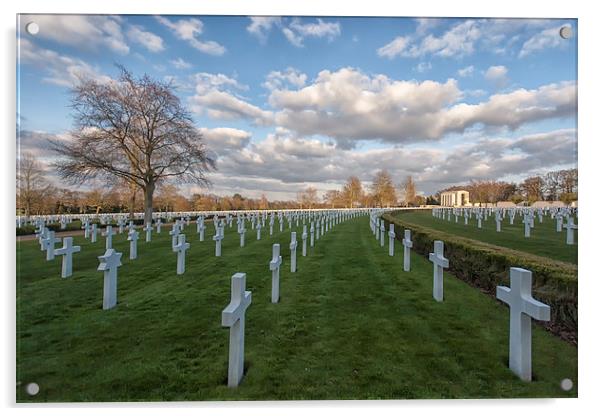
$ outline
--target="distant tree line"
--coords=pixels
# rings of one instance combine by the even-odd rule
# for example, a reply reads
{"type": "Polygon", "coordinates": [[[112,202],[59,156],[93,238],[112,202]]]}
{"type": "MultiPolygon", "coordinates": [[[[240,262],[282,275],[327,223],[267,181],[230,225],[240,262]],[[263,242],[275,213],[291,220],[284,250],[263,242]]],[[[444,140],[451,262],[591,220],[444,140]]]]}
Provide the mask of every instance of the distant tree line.
{"type": "MultiPolygon", "coordinates": [[[[183,195],[176,185],[168,183],[159,183],[153,199],[153,212],[182,211],[224,210],[289,209],[373,207],[412,206],[425,204],[425,198],[417,194],[415,183],[410,175],[396,187],[391,176],[385,169],[376,173],[371,184],[366,190],[359,178],[351,175],[340,189],[327,190],[321,199],[315,187],[310,186],[299,192],[294,200],[269,200],[263,194],[258,198],[243,197],[239,192],[227,197],[209,193],[194,193],[188,197],[183,195]]],[[[94,187],[85,191],[54,186],[48,179],[43,165],[31,153],[24,153],[20,156],[17,180],[17,210],[20,215],[32,215],[72,213],[90,213],[145,212],[146,202],[143,190],[126,180],[107,181],[108,186],[94,187]]]]}

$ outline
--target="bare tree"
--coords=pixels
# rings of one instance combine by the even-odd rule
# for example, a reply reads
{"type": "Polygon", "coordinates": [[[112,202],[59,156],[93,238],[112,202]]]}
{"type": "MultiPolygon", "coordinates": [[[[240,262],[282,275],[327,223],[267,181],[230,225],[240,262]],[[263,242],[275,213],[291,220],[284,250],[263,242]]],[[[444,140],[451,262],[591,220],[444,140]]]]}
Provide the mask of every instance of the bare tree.
{"type": "Polygon", "coordinates": [[[18,196],[17,200],[19,208],[23,209],[26,216],[31,215],[35,206],[39,205],[48,192],[50,186],[47,181],[41,163],[30,153],[26,152],[21,154],[18,160],[17,173],[17,190],[18,196]]]}
{"type": "Polygon", "coordinates": [[[312,208],[319,202],[318,199],[317,192],[316,188],[309,185],[306,189],[297,193],[297,200],[299,204],[300,208],[312,208]]]}
{"type": "Polygon", "coordinates": [[[578,186],[578,169],[570,169],[568,170],[564,170],[560,171],[560,182],[563,193],[576,193],[578,186]]]}
{"type": "Polygon", "coordinates": [[[121,66],[120,72],[118,79],[107,83],[102,83],[92,79],[83,79],[73,88],[71,103],[74,113],[74,128],[70,135],[74,138],[68,141],[52,141],[52,148],[65,158],[55,164],[61,177],[72,183],[82,183],[94,178],[110,180],[121,179],[141,189],[144,195],[145,224],[152,221],[153,197],[157,184],[167,181],[205,185],[209,183],[204,174],[215,167],[214,161],[207,153],[202,137],[189,114],[173,91],[171,84],[154,80],[146,75],[138,79],[121,66]]]}
{"type": "Polygon", "coordinates": [[[401,187],[403,191],[405,205],[408,206],[413,205],[416,201],[416,186],[411,175],[407,176],[406,180],[403,182],[401,187]]]}
{"type": "Polygon", "coordinates": [[[259,209],[265,210],[269,209],[269,202],[265,194],[261,194],[259,205],[259,209]]]}
{"type": "Polygon", "coordinates": [[[396,204],[397,198],[393,181],[389,173],[385,170],[381,170],[376,175],[372,184],[372,192],[376,205],[383,207],[389,207],[396,204]]]}
{"type": "Polygon", "coordinates": [[[364,195],[364,191],[361,182],[359,178],[355,176],[350,176],[344,186],[342,192],[342,197],[346,202],[347,208],[353,208],[356,204],[361,203],[364,195]]]}
{"type": "Polygon", "coordinates": [[[525,179],[521,184],[520,187],[526,199],[531,203],[543,199],[544,184],[544,180],[539,176],[534,176],[525,179]]]}
{"type": "Polygon", "coordinates": [[[324,193],[323,199],[324,203],[330,208],[344,207],[345,203],[342,196],[342,192],[338,190],[329,190],[324,193]]]}

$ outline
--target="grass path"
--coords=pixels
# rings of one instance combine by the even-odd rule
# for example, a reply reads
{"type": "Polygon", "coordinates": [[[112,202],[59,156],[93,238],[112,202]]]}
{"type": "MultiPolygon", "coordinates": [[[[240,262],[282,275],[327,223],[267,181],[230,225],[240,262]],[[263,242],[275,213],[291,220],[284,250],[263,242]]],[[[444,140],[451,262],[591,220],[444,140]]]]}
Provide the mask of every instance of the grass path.
{"type": "Polygon", "coordinates": [[[171,241],[166,229],[149,244],[139,240],[138,259],[130,262],[124,234],[114,237],[114,246],[123,253],[123,265],[119,270],[118,307],[110,311],[102,311],[102,273],[97,271],[97,256],[103,253],[104,240],[92,245],[81,237],[74,238],[83,250],[74,257],[74,277],[60,280],[60,259],[47,263],[36,242],[18,242],[17,351],[17,401],[259,400],[296,399],[376,399],[576,396],[576,390],[563,393],[558,384],[566,376],[577,382],[577,349],[535,326],[533,332],[533,383],[523,383],[507,369],[508,308],[451,276],[445,275],[445,301],[439,304],[432,299],[432,265],[421,256],[412,255],[412,272],[402,272],[401,245],[396,241],[396,257],[389,257],[370,232],[367,216],[341,223],[320,239],[304,259],[298,246],[298,273],[290,273],[289,229],[270,237],[266,227],[261,241],[255,241],[255,232],[247,231],[247,246],[241,250],[235,225],[227,229],[221,258],[214,257],[214,242],[206,231],[206,241],[198,243],[193,224],[185,230],[190,243],[184,276],[176,276],[176,255],[169,250],[171,241]],[[229,302],[231,274],[247,272],[247,288],[253,292],[253,302],[247,312],[245,377],[238,389],[226,388],[228,329],[220,327],[222,310],[229,302]],[[281,271],[281,303],[270,304],[271,275],[268,269],[271,244],[279,241],[284,259],[281,271]],[[26,395],[23,387],[31,381],[40,384],[40,393],[32,398],[26,395]]]}

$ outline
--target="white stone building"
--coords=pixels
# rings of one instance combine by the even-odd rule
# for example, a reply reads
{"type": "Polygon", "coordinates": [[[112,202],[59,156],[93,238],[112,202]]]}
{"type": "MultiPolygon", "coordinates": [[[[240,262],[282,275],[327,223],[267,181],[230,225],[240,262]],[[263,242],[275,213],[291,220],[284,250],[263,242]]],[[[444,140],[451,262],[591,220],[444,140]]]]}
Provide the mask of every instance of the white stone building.
{"type": "Polygon", "coordinates": [[[440,205],[443,206],[453,207],[470,206],[469,192],[464,190],[458,190],[452,191],[442,192],[440,198],[440,205]]]}

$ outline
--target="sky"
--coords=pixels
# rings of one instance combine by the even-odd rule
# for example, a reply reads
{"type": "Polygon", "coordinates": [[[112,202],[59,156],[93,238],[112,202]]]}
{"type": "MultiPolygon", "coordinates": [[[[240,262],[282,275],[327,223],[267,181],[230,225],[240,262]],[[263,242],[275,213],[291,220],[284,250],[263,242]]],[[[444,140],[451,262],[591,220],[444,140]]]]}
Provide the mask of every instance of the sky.
{"type": "Polygon", "coordinates": [[[519,181],[531,175],[577,166],[577,21],[573,19],[482,19],[385,17],[296,17],[96,15],[20,15],[18,26],[17,116],[19,148],[37,155],[43,163],[55,157],[48,149],[48,138],[67,137],[73,122],[69,106],[69,90],[81,75],[105,82],[118,74],[117,63],[138,75],[147,74],[156,79],[172,82],[183,104],[188,108],[209,149],[217,158],[217,170],[208,174],[212,188],[184,187],[183,193],[204,192],[227,195],[237,192],[251,198],[264,194],[271,200],[295,199],[297,192],[313,185],[320,193],[341,187],[349,176],[356,175],[367,187],[378,170],[387,169],[397,185],[411,174],[420,194],[429,195],[447,187],[485,179],[519,181]],[[34,21],[39,27],[38,34],[28,34],[24,27],[34,21]],[[559,33],[561,27],[571,27],[572,36],[564,40],[559,33]]]}

